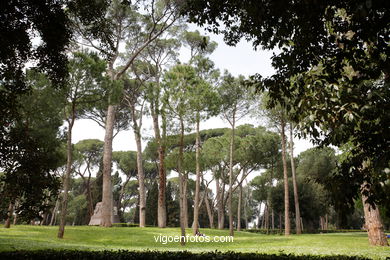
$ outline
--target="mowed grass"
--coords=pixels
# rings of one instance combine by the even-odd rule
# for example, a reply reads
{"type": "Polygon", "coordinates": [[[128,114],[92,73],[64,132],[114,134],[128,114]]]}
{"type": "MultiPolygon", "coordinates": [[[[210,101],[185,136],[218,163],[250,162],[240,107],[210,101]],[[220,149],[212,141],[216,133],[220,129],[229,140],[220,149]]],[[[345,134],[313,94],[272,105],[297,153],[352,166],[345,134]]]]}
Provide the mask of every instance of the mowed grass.
{"type": "MultiPolygon", "coordinates": [[[[58,226],[37,226],[17,225],[8,229],[0,228],[0,251],[26,249],[24,250],[50,249],[108,250],[117,250],[121,249],[132,250],[167,250],[171,251],[186,250],[194,252],[215,251],[227,251],[273,253],[281,253],[301,255],[309,254],[314,255],[358,255],[378,259],[384,259],[390,256],[390,247],[375,247],[368,245],[367,233],[341,233],[292,235],[288,237],[277,235],[268,235],[245,232],[235,232],[234,241],[222,243],[213,242],[205,243],[188,242],[184,247],[174,242],[165,244],[155,241],[155,236],[180,236],[180,228],[168,228],[162,229],[150,227],[145,228],[129,227],[118,227],[108,228],[85,226],[66,226],[64,239],[57,239],[58,226]]],[[[211,237],[228,235],[228,230],[201,229],[201,232],[211,237]]],[[[187,229],[188,234],[192,234],[192,229],[187,229]]]]}

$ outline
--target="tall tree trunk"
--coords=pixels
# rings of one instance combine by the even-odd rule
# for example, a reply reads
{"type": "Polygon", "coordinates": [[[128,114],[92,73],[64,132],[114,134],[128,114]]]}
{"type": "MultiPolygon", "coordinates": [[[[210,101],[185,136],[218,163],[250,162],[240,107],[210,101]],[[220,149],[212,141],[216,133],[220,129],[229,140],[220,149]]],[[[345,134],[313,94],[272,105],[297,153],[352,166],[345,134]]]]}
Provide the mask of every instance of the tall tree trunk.
{"type": "Polygon", "coordinates": [[[137,121],[137,117],[135,109],[135,104],[131,103],[130,105],[133,124],[133,130],[135,138],[137,149],[137,171],[138,175],[139,195],[139,227],[145,227],[146,211],[146,201],[145,178],[143,166],[142,148],[141,139],[142,116],[143,114],[139,115],[139,124],[137,121]]]}
{"type": "Polygon", "coordinates": [[[183,178],[183,198],[184,222],[184,227],[187,228],[189,227],[188,214],[188,195],[187,197],[188,189],[188,173],[184,173],[183,178]]]}
{"type": "Polygon", "coordinates": [[[106,227],[111,227],[112,225],[111,217],[113,213],[112,189],[111,178],[112,151],[113,133],[114,126],[115,122],[115,114],[116,106],[110,104],[108,107],[106,120],[105,131],[104,145],[103,154],[103,180],[102,203],[102,215],[101,226],[106,227]]]}
{"type": "Polygon", "coordinates": [[[282,234],[282,212],[279,212],[279,233],[282,234]]]}
{"type": "Polygon", "coordinates": [[[265,215],[265,222],[264,220],[265,228],[268,235],[269,233],[269,206],[268,201],[266,201],[265,208],[264,217],[265,215]]]}
{"type": "Polygon", "coordinates": [[[240,183],[239,186],[239,197],[237,211],[237,231],[241,231],[241,212],[242,196],[242,183],[240,183]]]}
{"type": "Polygon", "coordinates": [[[370,189],[367,187],[367,183],[363,183],[361,191],[364,210],[365,222],[366,229],[367,228],[369,243],[374,246],[389,246],[384,230],[378,206],[374,204],[370,204],[368,201],[368,197],[364,194],[370,189]]]}
{"type": "Polygon", "coordinates": [[[88,208],[89,220],[92,216],[94,211],[93,208],[93,202],[92,193],[91,189],[90,184],[91,173],[89,173],[89,175],[87,183],[87,194],[88,208]]]}
{"type": "Polygon", "coordinates": [[[271,209],[271,221],[272,231],[274,231],[275,227],[274,222],[275,224],[274,220],[275,222],[274,215],[274,211],[272,207],[271,209]]]}
{"type": "Polygon", "coordinates": [[[223,217],[224,219],[223,210],[223,197],[222,191],[220,185],[220,179],[218,178],[216,178],[217,201],[217,209],[218,225],[218,229],[222,229],[224,228],[223,217]]]}
{"type": "Polygon", "coordinates": [[[212,208],[211,210],[210,202],[208,196],[208,192],[206,189],[205,193],[206,191],[205,198],[205,203],[208,216],[209,220],[209,226],[210,228],[214,228],[214,216],[212,208]]]}
{"type": "Polygon", "coordinates": [[[294,149],[293,134],[293,125],[294,124],[290,123],[290,152],[291,168],[292,174],[293,188],[294,194],[295,214],[296,234],[300,234],[302,233],[301,220],[299,202],[298,193],[298,189],[296,179],[296,175],[294,158],[293,153],[294,149]]]}
{"type": "Polygon", "coordinates": [[[200,137],[199,128],[200,120],[199,111],[196,116],[196,176],[195,189],[194,210],[194,215],[193,219],[194,223],[193,228],[193,233],[194,235],[198,232],[199,226],[198,227],[199,221],[199,215],[200,185],[200,179],[201,175],[200,166],[200,137]]]}
{"type": "MultiPolygon", "coordinates": [[[[158,117],[158,111],[152,101],[150,110],[152,117],[153,123],[153,127],[155,135],[155,139],[157,143],[158,147],[157,149],[159,162],[158,165],[158,207],[157,211],[158,215],[157,219],[158,221],[158,227],[162,228],[166,228],[166,204],[165,200],[166,192],[166,173],[164,161],[165,161],[165,146],[163,145],[163,141],[160,132],[158,117]]],[[[164,122],[164,116],[163,119],[164,122]]],[[[164,133],[163,136],[164,139],[164,133]]]]}
{"type": "Polygon", "coordinates": [[[230,236],[234,236],[233,216],[232,205],[233,185],[233,156],[234,150],[235,122],[235,115],[234,113],[232,120],[232,125],[231,123],[232,128],[230,140],[229,167],[229,198],[228,202],[229,218],[229,234],[230,236]]]}
{"type": "Polygon", "coordinates": [[[61,207],[60,224],[57,236],[59,238],[63,238],[66,221],[67,208],[68,198],[68,194],[70,178],[73,158],[72,157],[72,131],[75,119],[75,105],[73,105],[72,110],[72,115],[70,120],[68,120],[67,144],[67,157],[66,172],[64,177],[64,181],[63,190],[64,188],[62,205],[61,207]]]}
{"type": "Polygon", "coordinates": [[[56,202],[54,209],[53,209],[51,218],[49,226],[50,224],[50,226],[54,225],[54,219],[56,218],[57,210],[58,212],[59,199],[57,199],[56,202]]]}
{"type": "Polygon", "coordinates": [[[286,145],[285,126],[285,122],[283,116],[281,118],[281,132],[282,152],[283,169],[284,181],[284,211],[285,219],[285,235],[290,235],[290,226],[289,207],[289,195],[288,174],[287,166],[286,153],[286,145]]]}
{"type": "Polygon", "coordinates": [[[260,229],[261,227],[261,209],[262,201],[260,201],[259,206],[258,220],[257,224],[257,228],[260,229]]]}
{"type": "Polygon", "coordinates": [[[141,227],[145,227],[146,206],[146,195],[145,184],[144,179],[145,179],[143,167],[142,149],[141,138],[138,128],[137,132],[135,129],[134,132],[136,141],[137,151],[137,161],[138,181],[139,185],[140,203],[139,208],[140,206],[139,215],[139,226],[141,227]]]}
{"type": "Polygon", "coordinates": [[[11,201],[9,204],[9,205],[7,213],[7,218],[5,222],[4,228],[10,228],[12,215],[13,215],[14,205],[11,201]]]}
{"type": "MultiPolygon", "coordinates": [[[[325,217],[325,229],[328,230],[328,214],[326,214],[325,217]]],[[[303,230],[303,225],[302,228],[303,230]]]]}
{"type": "Polygon", "coordinates": [[[180,135],[179,148],[178,167],[179,179],[180,207],[180,222],[181,234],[180,241],[181,245],[185,245],[186,241],[185,240],[185,224],[184,203],[185,198],[184,189],[184,183],[185,181],[183,169],[183,156],[184,136],[184,126],[183,119],[180,118],[180,135]]]}
{"type": "Polygon", "coordinates": [[[248,198],[245,197],[247,197],[245,194],[244,198],[245,196],[244,205],[244,211],[245,225],[245,229],[249,229],[248,224],[247,208],[247,206],[248,198]]]}

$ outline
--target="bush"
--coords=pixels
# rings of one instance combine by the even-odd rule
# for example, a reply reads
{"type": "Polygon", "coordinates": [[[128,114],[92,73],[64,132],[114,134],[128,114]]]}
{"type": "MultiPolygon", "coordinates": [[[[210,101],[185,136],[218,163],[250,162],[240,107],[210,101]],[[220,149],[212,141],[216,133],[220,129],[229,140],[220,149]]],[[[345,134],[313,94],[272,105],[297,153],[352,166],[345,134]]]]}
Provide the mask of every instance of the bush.
{"type": "MultiPolygon", "coordinates": [[[[357,229],[335,229],[333,230],[312,230],[309,232],[310,231],[303,230],[303,233],[308,234],[330,233],[339,233],[358,232],[365,232],[365,230],[357,229]]],[[[271,230],[271,228],[267,233],[267,230],[265,229],[246,229],[242,231],[248,232],[264,234],[284,234],[284,230],[280,233],[278,229],[271,230]]],[[[291,233],[294,233],[294,231],[295,230],[291,229],[291,233]]]]}
{"type": "MultiPolygon", "coordinates": [[[[139,224],[133,223],[114,223],[113,222],[112,227],[139,227],[139,224]]],[[[147,226],[145,227],[155,227],[153,226],[145,225],[147,226]]]]}
{"type": "Polygon", "coordinates": [[[361,256],[345,256],[341,255],[337,256],[320,256],[306,255],[268,254],[247,253],[231,252],[213,252],[193,253],[186,251],[171,252],[169,251],[128,251],[124,250],[114,251],[89,251],[67,250],[35,250],[31,251],[10,251],[0,252],[0,259],[29,260],[41,259],[45,260],[52,259],[68,259],[72,260],[85,259],[103,260],[104,259],[173,259],[184,259],[188,260],[195,259],[233,259],[237,260],[241,259],[268,260],[280,259],[285,260],[289,259],[302,260],[302,259],[309,260],[365,260],[369,258],[359,257],[361,256]]]}

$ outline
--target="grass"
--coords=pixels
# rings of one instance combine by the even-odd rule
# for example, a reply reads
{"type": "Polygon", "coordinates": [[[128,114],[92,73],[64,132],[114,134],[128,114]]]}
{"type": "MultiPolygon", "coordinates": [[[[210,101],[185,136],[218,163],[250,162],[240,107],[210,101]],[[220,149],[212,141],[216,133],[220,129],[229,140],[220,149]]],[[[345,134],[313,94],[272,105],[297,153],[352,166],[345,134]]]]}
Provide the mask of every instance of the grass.
{"type": "MultiPolygon", "coordinates": [[[[288,237],[277,235],[268,235],[245,232],[235,232],[234,242],[220,243],[213,242],[205,243],[188,243],[183,247],[175,242],[164,244],[155,241],[154,236],[165,235],[179,236],[180,228],[168,228],[162,229],[150,227],[145,228],[131,227],[133,228],[119,227],[107,228],[84,226],[66,226],[64,239],[57,239],[57,233],[58,227],[46,226],[37,226],[17,225],[8,229],[0,228],[0,251],[23,249],[27,250],[46,249],[68,249],[91,250],[117,250],[121,249],[132,250],[167,250],[171,251],[188,250],[193,252],[214,251],[228,251],[274,253],[283,253],[301,255],[307,254],[318,255],[358,255],[378,259],[384,259],[390,256],[390,247],[375,247],[368,245],[367,233],[340,233],[292,235],[288,237]]],[[[202,229],[201,232],[211,237],[216,236],[227,236],[229,231],[225,230],[202,229]]],[[[188,234],[192,233],[191,229],[187,229],[188,234]]]]}

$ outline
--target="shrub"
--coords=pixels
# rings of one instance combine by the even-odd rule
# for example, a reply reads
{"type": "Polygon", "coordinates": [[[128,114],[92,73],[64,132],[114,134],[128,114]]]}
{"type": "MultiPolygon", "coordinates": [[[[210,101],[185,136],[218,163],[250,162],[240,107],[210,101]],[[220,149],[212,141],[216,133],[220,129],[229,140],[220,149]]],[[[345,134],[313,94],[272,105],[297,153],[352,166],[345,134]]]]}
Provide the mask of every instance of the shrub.
{"type": "Polygon", "coordinates": [[[364,260],[369,259],[359,256],[345,256],[341,255],[335,256],[324,256],[280,254],[263,254],[251,253],[229,252],[211,252],[193,253],[186,251],[177,251],[173,252],[169,251],[127,251],[123,250],[115,251],[90,251],[68,250],[40,250],[22,251],[6,251],[0,252],[0,259],[27,260],[31,260],[40,259],[44,260],[53,259],[67,259],[71,260],[86,259],[100,260],[107,259],[168,259],[166,260],[184,259],[188,260],[195,259],[199,260],[202,259],[233,259],[237,260],[241,259],[264,260],[269,260],[280,259],[285,260],[289,259],[294,260],[364,260]]]}

